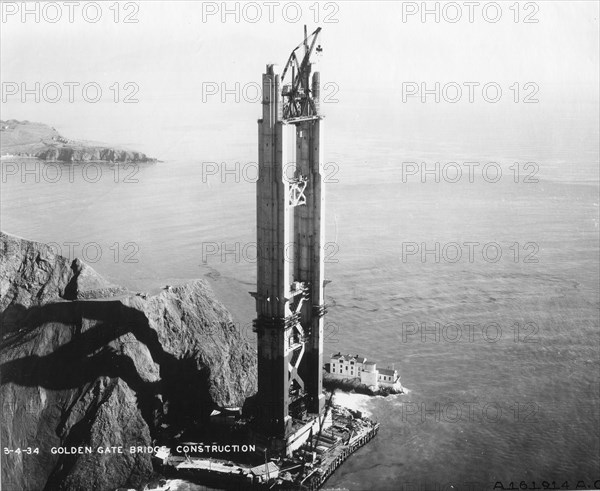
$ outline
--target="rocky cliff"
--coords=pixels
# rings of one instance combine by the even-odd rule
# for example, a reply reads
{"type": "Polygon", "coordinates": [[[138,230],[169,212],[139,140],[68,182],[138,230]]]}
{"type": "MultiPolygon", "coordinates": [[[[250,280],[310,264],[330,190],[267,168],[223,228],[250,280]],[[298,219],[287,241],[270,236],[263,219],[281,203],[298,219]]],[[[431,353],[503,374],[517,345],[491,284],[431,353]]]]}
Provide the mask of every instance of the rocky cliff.
{"type": "Polygon", "coordinates": [[[2,323],[2,341],[0,347],[1,402],[2,490],[111,490],[123,486],[139,488],[153,473],[150,453],[98,453],[97,448],[153,445],[161,429],[206,421],[212,409],[240,405],[257,388],[254,350],[235,328],[229,314],[202,281],[163,290],[160,294],[145,298],[111,284],[78,260],[71,262],[53,252],[48,246],[0,233],[0,319],[2,323]],[[93,453],[58,455],[51,448],[87,447],[93,448],[93,453]],[[29,448],[39,453],[4,453],[4,448],[15,450],[29,448]]]}
{"type": "Polygon", "coordinates": [[[62,136],[53,128],[44,124],[25,121],[9,120],[0,122],[0,139],[1,147],[0,152],[2,156],[23,157],[33,157],[48,161],[72,162],[91,161],[122,162],[156,162],[156,159],[149,157],[143,153],[135,151],[112,148],[68,139],[62,136]]]}

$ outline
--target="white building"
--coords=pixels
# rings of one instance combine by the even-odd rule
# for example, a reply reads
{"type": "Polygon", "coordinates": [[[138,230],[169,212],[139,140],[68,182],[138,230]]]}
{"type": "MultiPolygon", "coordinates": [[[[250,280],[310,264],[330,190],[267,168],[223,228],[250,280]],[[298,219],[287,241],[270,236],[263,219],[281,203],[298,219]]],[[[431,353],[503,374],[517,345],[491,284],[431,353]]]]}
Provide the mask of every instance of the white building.
{"type": "Polygon", "coordinates": [[[332,354],[330,360],[330,373],[336,377],[341,379],[352,378],[360,379],[361,383],[376,390],[382,385],[391,387],[398,382],[400,378],[396,369],[377,369],[375,362],[367,361],[367,358],[356,355],[342,354],[338,352],[337,354],[332,354]]]}
{"type": "Polygon", "coordinates": [[[366,358],[362,357],[349,355],[343,355],[340,353],[331,356],[331,373],[340,375],[344,375],[344,378],[359,378],[365,362],[366,362],[366,358]]]}
{"type": "Polygon", "coordinates": [[[382,369],[378,370],[378,383],[385,386],[392,386],[399,381],[399,378],[397,370],[387,368],[389,369],[382,369]]]}
{"type": "Polygon", "coordinates": [[[361,372],[361,383],[370,387],[372,386],[376,388],[378,387],[378,371],[376,367],[376,362],[365,362],[363,372],[361,372]]]}

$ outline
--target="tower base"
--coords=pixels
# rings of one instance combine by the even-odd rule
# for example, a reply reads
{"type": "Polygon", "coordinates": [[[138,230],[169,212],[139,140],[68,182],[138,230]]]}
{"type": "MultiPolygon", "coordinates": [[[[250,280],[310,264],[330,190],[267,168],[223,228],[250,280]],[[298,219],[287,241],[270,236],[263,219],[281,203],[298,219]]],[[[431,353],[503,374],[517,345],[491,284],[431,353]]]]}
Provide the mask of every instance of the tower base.
{"type": "Polygon", "coordinates": [[[267,436],[260,428],[250,428],[249,434],[250,442],[254,444],[264,452],[266,450],[268,458],[281,457],[289,457],[312,438],[316,439],[319,433],[332,426],[332,414],[330,410],[325,413],[320,415],[308,413],[303,420],[293,419],[289,430],[284,437],[267,436]]]}

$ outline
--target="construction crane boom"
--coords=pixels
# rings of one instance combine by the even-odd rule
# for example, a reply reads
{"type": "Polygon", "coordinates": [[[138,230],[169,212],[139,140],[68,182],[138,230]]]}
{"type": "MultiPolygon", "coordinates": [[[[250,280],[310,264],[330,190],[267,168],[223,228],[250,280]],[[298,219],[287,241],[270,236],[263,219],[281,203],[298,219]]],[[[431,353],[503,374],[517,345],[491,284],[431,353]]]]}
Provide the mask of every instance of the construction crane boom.
{"type": "MultiPolygon", "coordinates": [[[[315,47],[321,28],[317,28],[313,33],[307,36],[306,26],[304,26],[304,39],[291,53],[285,66],[280,79],[283,84],[289,69],[291,68],[291,83],[283,85],[284,109],[284,119],[291,119],[295,118],[317,116],[318,111],[310,85],[310,78],[311,66],[310,59],[315,47]],[[304,47],[304,55],[300,63],[296,52],[302,47],[304,47]]],[[[319,45],[317,52],[322,51],[319,45]]]]}

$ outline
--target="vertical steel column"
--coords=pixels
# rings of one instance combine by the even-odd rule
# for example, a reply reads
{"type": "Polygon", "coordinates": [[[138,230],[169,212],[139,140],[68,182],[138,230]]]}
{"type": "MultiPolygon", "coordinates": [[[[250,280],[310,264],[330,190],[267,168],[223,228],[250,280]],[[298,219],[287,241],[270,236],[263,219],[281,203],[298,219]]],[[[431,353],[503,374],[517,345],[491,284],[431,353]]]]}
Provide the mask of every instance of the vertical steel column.
{"type": "Polygon", "coordinates": [[[257,314],[256,326],[258,346],[258,382],[259,422],[267,434],[284,436],[292,423],[288,413],[289,399],[288,363],[290,356],[287,348],[290,329],[286,322],[290,312],[287,302],[290,290],[290,261],[286,256],[286,250],[289,239],[289,185],[283,174],[283,164],[287,149],[286,127],[281,120],[281,93],[278,75],[274,74],[273,65],[267,65],[267,73],[263,75],[263,118],[259,122],[259,178],[257,184],[257,260],[258,268],[256,302],[257,314]]]}
{"type": "MultiPolygon", "coordinates": [[[[294,273],[295,279],[307,283],[309,287],[309,302],[302,310],[302,324],[308,335],[305,357],[301,366],[300,375],[306,384],[308,412],[321,413],[324,407],[325,399],[322,390],[324,290],[324,230],[325,192],[323,178],[323,120],[318,118],[298,122],[296,133],[296,168],[298,173],[308,179],[304,193],[306,197],[306,205],[294,208],[294,233],[296,244],[296,257],[294,273]]],[[[319,72],[314,72],[312,84],[316,104],[318,104],[319,84],[319,72]]]]}

